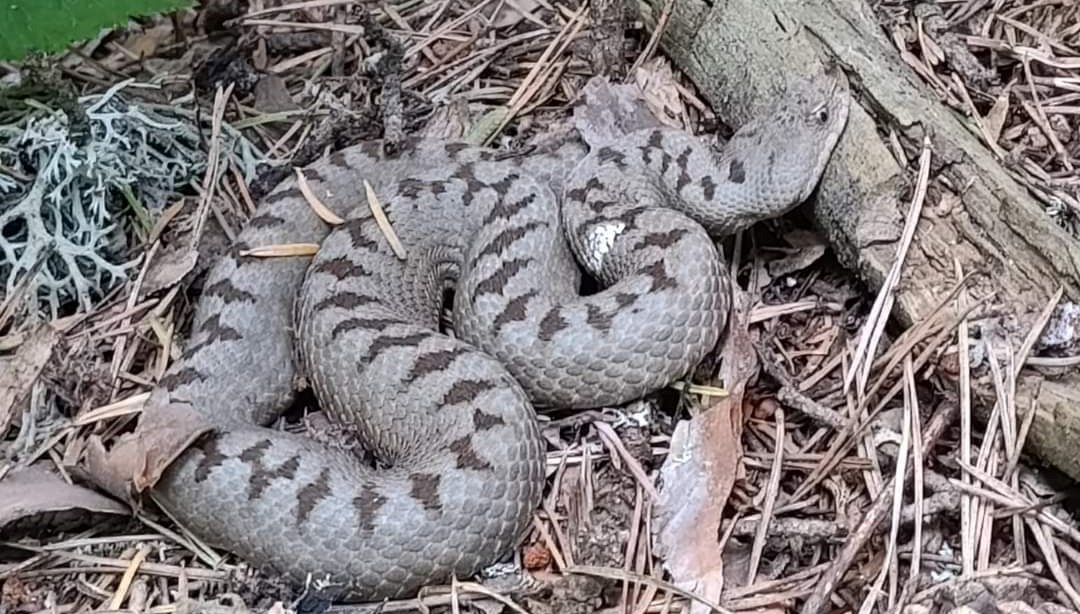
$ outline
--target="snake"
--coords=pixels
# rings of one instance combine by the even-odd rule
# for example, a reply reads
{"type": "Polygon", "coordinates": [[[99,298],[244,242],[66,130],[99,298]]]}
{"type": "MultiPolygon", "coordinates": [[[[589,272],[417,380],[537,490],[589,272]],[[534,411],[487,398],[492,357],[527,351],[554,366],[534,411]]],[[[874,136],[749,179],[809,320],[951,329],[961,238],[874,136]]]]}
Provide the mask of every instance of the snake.
{"type": "Polygon", "coordinates": [[[394,152],[376,138],[329,153],[272,189],[259,203],[232,245],[207,273],[185,348],[155,386],[156,412],[181,404],[196,408],[209,431],[182,450],[150,490],[158,504],[192,534],[265,571],[301,585],[313,582],[338,600],[365,601],[412,597],[423,587],[473,575],[506,557],[526,535],[546,485],[546,450],[537,410],[603,408],[633,401],[686,377],[719,344],[727,321],[733,282],[716,240],[787,212],[812,196],[847,121],[850,88],[841,69],[828,69],[821,75],[793,83],[772,104],[725,140],[664,126],[637,129],[600,145],[515,153],[451,140],[409,138],[394,152]],[[363,453],[274,426],[303,388],[310,388],[327,418],[363,442],[363,453]],[[317,243],[314,256],[261,257],[256,248],[295,243],[317,243]],[[311,203],[311,196],[342,216],[331,224],[311,203]],[[582,289],[585,276],[596,281],[594,290],[582,289]],[[369,188],[379,199],[375,209],[367,198],[369,188]]]}

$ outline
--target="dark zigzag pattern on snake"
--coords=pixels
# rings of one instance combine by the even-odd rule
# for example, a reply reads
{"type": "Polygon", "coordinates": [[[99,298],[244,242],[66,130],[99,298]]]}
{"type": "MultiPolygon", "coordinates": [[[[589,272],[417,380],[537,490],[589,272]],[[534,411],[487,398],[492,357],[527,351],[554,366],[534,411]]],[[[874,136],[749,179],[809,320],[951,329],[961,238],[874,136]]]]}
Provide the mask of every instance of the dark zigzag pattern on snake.
{"type": "Polygon", "coordinates": [[[307,577],[334,582],[337,597],[363,600],[412,596],[420,586],[469,576],[508,553],[527,529],[544,485],[544,447],[535,418],[535,407],[586,408],[625,403],[683,378],[716,345],[726,322],[730,280],[713,240],[787,211],[809,197],[846,122],[848,92],[843,75],[831,74],[791,90],[765,114],[743,127],[723,147],[671,128],[634,132],[587,155],[578,146],[516,158],[459,143],[412,141],[395,157],[383,156],[377,142],[337,151],[305,170],[318,198],[349,218],[333,230],[313,213],[292,179],[266,197],[230,252],[212,269],[198,306],[187,353],[170,368],[145,411],[157,417],[181,402],[197,409],[214,430],[180,455],[152,490],[157,500],[193,533],[299,585],[307,577]],[[378,468],[307,438],[266,428],[291,400],[298,375],[307,380],[330,419],[355,430],[379,462],[378,468]],[[409,255],[404,261],[394,256],[365,205],[364,179],[371,181],[409,255]],[[322,243],[315,258],[259,258],[243,254],[251,246],[296,242],[322,243]],[[443,288],[454,285],[454,338],[438,332],[443,288]],[[579,296],[576,258],[604,289],[590,296],[579,296]]]}

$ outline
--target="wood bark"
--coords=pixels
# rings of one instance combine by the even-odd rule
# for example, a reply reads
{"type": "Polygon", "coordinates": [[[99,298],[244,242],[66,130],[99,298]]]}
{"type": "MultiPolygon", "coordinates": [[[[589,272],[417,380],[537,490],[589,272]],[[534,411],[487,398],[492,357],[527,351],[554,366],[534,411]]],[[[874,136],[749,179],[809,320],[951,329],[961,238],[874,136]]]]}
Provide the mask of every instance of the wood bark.
{"type": "MultiPolygon", "coordinates": [[[[864,0],[638,0],[642,18],[652,30],[669,1],[671,13],[660,44],[665,53],[688,76],[726,124],[740,126],[795,78],[819,71],[825,61],[838,61],[850,77],[854,99],[849,122],[814,200],[806,208],[843,262],[873,288],[880,288],[893,263],[910,198],[918,154],[926,139],[934,152],[930,191],[898,287],[893,315],[905,326],[923,319],[957,283],[957,267],[976,276],[968,287],[971,299],[988,299],[983,314],[996,314],[1016,349],[1059,287],[1068,301],[1080,299],[1080,243],[1052,221],[1043,208],[1008,172],[978,136],[976,123],[942,103],[900,56],[864,0]],[[897,142],[908,160],[896,161],[897,142]]],[[[1018,383],[1017,408],[1022,414],[1034,405],[1036,413],[1026,450],[1080,480],[1080,377],[1067,375],[1051,378],[1025,369],[1018,383]]],[[[986,414],[996,396],[986,377],[976,381],[977,409],[986,414]]]]}

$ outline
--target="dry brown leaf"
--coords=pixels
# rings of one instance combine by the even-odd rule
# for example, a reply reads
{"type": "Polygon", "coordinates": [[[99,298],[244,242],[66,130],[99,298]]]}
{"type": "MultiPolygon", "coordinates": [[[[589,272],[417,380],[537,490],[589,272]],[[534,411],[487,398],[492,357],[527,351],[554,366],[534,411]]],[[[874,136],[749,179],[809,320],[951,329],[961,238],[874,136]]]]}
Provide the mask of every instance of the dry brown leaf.
{"type": "MultiPolygon", "coordinates": [[[[147,268],[140,290],[144,297],[161,290],[173,287],[185,278],[197,265],[199,256],[197,238],[191,237],[184,240],[160,244],[147,268]]],[[[148,246],[157,242],[168,226],[178,217],[185,207],[185,203],[183,199],[167,208],[157,220],[149,233],[147,241],[148,246]]]]}
{"type": "Polygon", "coordinates": [[[86,524],[97,514],[110,514],[125,515],[130,512],[126,507],[88,488],[68,483],[57,474],[40,463],[27,467],[15,469],[0,480],[0,539],[9,539],[28,531],[67,531],[86,524]]]}
{"type": "Polygon", "coordinates": [[[148,268],[141,290],[144,296],[172,287],[184,279],[195,267],[198,262],[199,254],[197,249],[183,242],[183,244],[172,247],[163,248],[148,268]]]}
{"type": "Polygon", "coordinates": [[[5,433],[13,420],[20,402],[29,392],[30,388],[36,381],[45,365],[51,357],[57,341],[57,332],[50,324],[42,324],[24,340],[11,357],[0,357],[0,437],[5,433]]]}
{"type": "Polygon", "coordinates": [[[678,424],[672,436],[670,454],[661,472],[664,484],[657,512],[659,528],[657,551],[663,558],[675,584],[710,601],[718,602],[723,586],[723,558],[717,540],[720,521],[734,481],[738,455],[732,420],[730,399],[724,398],[715,403],[703,414],[678,424]]]}
{"type": "Polygon", "coordinates": [[[270,113],[295,110],[300,108],[288,90],[285,80],[280,76],[268,73],[260,76],[255,86],[253,107],[264,113],[270,113]]]}
{"type": "Polygon", "coordinates": [[[88,440],[85,458],[86,476],[103,489],[128,503],[133,503],[132,492],[142,492],[152,487],[160,478],[165,469],[198,438],[212,430],[203,416],[188,403],[171,402],[168,391],[158,388],[151,394],[135,431],[118,438],[112,448],[107,450],[100,438],[95,435],[88,440]]]}
{"type": "Polygon", "coordinates": [[[170,24],[165,23],[152,27],[132,36],[126,41],[124,45],[131,54],[138,58],[146,58],[154,56],[159,48],[168,44],[173,34],[173,29],[170,24]]]}
{"type": "MultiPolygon", "coordinates": [[[[733,309],[724,357],[724,384],[730,395],[720,399],[703,412],[677,425],[672,437],[670,453],[661,470],[663,485],[660,503],[657,507],[657,550],[676,585],[711,602],[718,602],[724,583],[723,555],[718,543],[723,512],[735,481],[740,473],[742,404],[747,381],[757,369],[756,353],[749,337],[745,304],[749,299],[741,292],[736,291],[741,307],[733,309]]],[[[690,604],[691,614],[704,614],[709,608],[697,602],[690,604]]]]}
{"type": "Polygon", "coordinates": [[[684,121],[686,111],[682,97],[671,63],[661,56],[647,62],[635,71],[634,78],[638,87],[644,94],[644,100],[654,116],[667,126],[678,129],[685,128],[684,121]]]}

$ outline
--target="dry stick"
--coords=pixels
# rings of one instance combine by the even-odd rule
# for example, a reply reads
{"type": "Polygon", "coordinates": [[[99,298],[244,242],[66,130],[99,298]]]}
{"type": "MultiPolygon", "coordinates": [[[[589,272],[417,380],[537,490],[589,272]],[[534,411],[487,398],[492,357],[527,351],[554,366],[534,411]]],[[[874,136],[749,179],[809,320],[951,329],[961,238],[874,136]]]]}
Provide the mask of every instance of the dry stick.
{"type": "MultiPolygon", "coordinates": [[[[820,520],[811,518],[791,517],[775,517],[770,520],[768,534],[772,538],[786,538],[796,536],[800,537],[807,542],[841,542],[847,535],[847,527],[840,520],[820,520]]],[[[730,534],[735,537],[755,537],[762,519],[760,513],[739,518],[732,521],[726,521],[723,526],[726,533],[730,527],[730,534]]]]}
{"type": "Polygon", "coordinates": [[[821,563],[810,567],[798,570],[787,576],[770,580],[764,580],[749,586],[734,586],[726,588],[723,594],[724,602],[730,605],[736,602],[772,592],[784,590],[798,583],[810,580],[827,569],[829,563],[821,563]]]}
{"type": "Polygon", "coordinates": [[[1080,544],[1080,531],[1057,516],[1045,507],[1032,507],[1030,497],[1016,491],[1008,484],[976,467],[964,464],[959,464],[960,468],[985,485],[981,487],[977,486],[968,487],[954,478],[949,480],[957,489],[964,489],[984,499],[992,501],[1000,507],[1015,510],[1013,513],[1023,513],[1038,520],[1042,524],[1066,536],[1075,543],[1080,544]]]}
{"type": "Polygon", "coordinates": [[[434,15],[429,21],[420,28],[419,32],[429,35],[407,49],[404,58],[408,59],[434,43],[441,37],[459,28],[486,7],[492,1],[486,0],[477,3],[455,19],[440,26],[438,30],[430,31],[432,27],[440,17],[441,10],[434,15]]]}
{"type": "MultiPolygon", "coordinates": [[[[959,294],[976,275],[970,272],[958,280],[952,288],[920,322],[901,333],[873,364],[873,369],[883,374],[888,373],[898,367],[903,359],[914,347],[927,338],[932,337],[940,315],[947,314],[948,308],[959,294]]],[[[865,395],[868,398],[873,397],[880,389],[884,382],[879,378],[865,395]]],[[[966,310],[959,313],[967,313],[966,310]]]]}
{"type": "MultiPolygon", "coordinates": [[[[971,463],[972,421],[971,382],[971,371],[969,351],[969,328],[966,318],[958,326],[958,353],[961,435],[960,444],[961,460],[966,463],[971,463]]],[[[973,520],[973,508],[975,501],[970,495],[964,494],[961,499],[961,549],[962,569],[964,576],[971,576],[974,572],[975,551],[974,547],[975,535],[973,520]]],[[[967,293],[962,290],[957,296],[957,310],[962,311],[966,308],[968,301],[967,293]]],[[[959,259],[954,257],[957,278],[961,280],[964,276],[959,259]]],[[[965,484],[971,484],[971,476],[965,473],[961,476],[965,484]]]]}
{"type": "Polygon", "coordinates": [[[856,389],[861,403],[865,395],[865,385],[869,378],[873,363],[872,357],[875,353],[895,299],[894,292],[899,282],[921,213],[925,200],[929,180],[932,152],[929,138],[924,138],[915,191],[906,218],[904,230],[897,247],[896,258],[884,282],[861,334],[851,369],[844,377],[845,390],[858,380],[856,389]]]}
{"type": "Polygon", "coordinates": [[[763,346],[759,343],[755,347],[764,370],[771,377],[781,386],[776,394],[779,401],[824,425],[838,429],[842,428],[848,422],[846,418],[836,411],[821,404],[800,392],[798,388],[784,372],[782,368],[772,360],[763,346]]]}
{"type": "Polygon", "coordinates": [[[1031,518],[1025,518],[1025,522],[1033,535],[1044,555],[1048,569],[1058,583],[1059,587],[1067,596],[1075,608],[1080,609],[1080,595],[1072,585],[1072,582],[1060,563],[1052,536],[1048,534],[1048,527],[1031,518]]]}
{"type": "Polygon", "coordinates": [[[660,496],[656,486],[650,478],[641,463],[632,455],[616,432],[609,424],[602,422],[597,422],[593,424],[604,446],[608,448],[614,457],[626,464],[627,469],[653,501],[659,500],[660,496]]]}
{"type": "Polygon", "coordinates": [[[568,45],[575,39],[577,34],[585,23],[584,15],[589,3],[583,3],[561,30],[550,45],[546,48],[506,105],[509,109],[485,144],[490,143],[523,108],[536,92],[539,87],[536,82],[542,78],[546,78],[552,57],[562,54],[568,45]]]}
{"type": "Polygon", "coordinates": [[[626,76],[626,81],[630,82],[638,69],[647,61],[651,59],[657,48],[660,40],[665,32],[676,0],[667,0],[656,23],[656,25],[650,38],[645,47],[630,68],[626,76]]]}
{"type": "MultiPolygon", "coordinates": [[[[134,356],[126,352],[131,336],[126,333],[120,335],[114,340],[113,349],[114,356],[110,370],[110,376],[112,389],[110,395],[111,399],[116,399],[121,390],[120,374],[125,372],[134,356]]],[[[130,288],[130,292],[126,302],[126,311],[132,311],[138,303],[139,294],[147,273],[161,244],[155,241],[145,253],[142,265],[139,272],[130,288]]],[[[130,316],[120,321],[120,327],[129,328],[132,324],[132,317],[130,316]]],[[[137,336],[129,351],[137,350],[139,341],[137,336]]]]}
{"type": "Polygon", "coordinates": [[[911,601],[913,603],[920,603],[933,599],[940,594],[945,594],[951,590],[955,590],[960,586],[973,580],[1020,576],[1031,576],[1041,574],[1042,566],[1038,564],[1034,564],[1023,566],[1013,564],[1009,566],[990,569],[974,573],[970,578],[964,577],[954,577],[943,582],[939,582],[913,595],[911,601]]]}
{"type": "MultiPolygon", "coordinates": [[[[800,614],[819,614],[825,611],[841,579],[853,563],[856,557],[868,540],[877,533],[877,527],[886,516],[891,507],[893,495],[892,481],[896,479],[895,475],[881,491],[859,525],[841,549],[828,570],[823,574],[815,590],[800,609],[800,614]]],[[[952,424],[957,406],[950,398],[940,404],[924,432],[922,443],[923,450],[929,450],[933,448],[948,426],[952,424]]],[[[904,480],[912,479],[913,467],[909,465],[904,473],[904,480]]]]}
{"type": "Polygon", "coordinates": [[[898,612],[905,605],[910,596],[910,591],[916,587],[920,577],[922,552],[922,529],[925,511],[924,488],[924,452],[922,448],[921,413],[918,400],[913,368],[909,356],[904,360],[905,377],[911,402],[911,414],[908,418],[911,425],[913,447],[912,452],[914,460],[913,487],[914,500],[913,507],[915,516],[909,576],[900,598],[895,605],[898,612]]]}
{"type": "Polygon", "coordinates": [[[197,205],[195,226],[192,233],[193,249],[197,248],[211,207],[221,171],[219,163],[221,152],[222,119],[233,90],[233,85],[231,84],[223,90],[220,86],[215,93],[211,119],[211,138],[205,173],[201,187],[200,201],[197,205]]]}
{"type": "Polygon", "coordinates": [[[1042,105],[1035,86],[1032,82],[1030,63],[1026,55],[1022,63],[1025,75],[1029,83],[1032,102],[1030,106],[1034,107],[1034,112],[1030,109],[1028,104],[1022,103],[1026,111],[1050,142],[1054,151],[1061,160],[1063,165],[1070,171],[1074,170],[1069,156],[1056,133],[1051,127],[1042,105]]]}
{"type": "MultiPolygon", "coordinates": [[[[910,467],[913,476],[915,464],[919,459],[913,453],[909,463],[909,451],[913,451],[910,407],[912,402],[909,385],[905,376],[905,408],[900,448],[896,461],[896,474],[904,475],[906,479],[898,481],[893,479],[879,490],[879,496],[892,491],[891,504],[883,507],[892,509],[892,522],[880,571],[864,598],[859,610],[859,614],[868,614],[874,607],[880,598],[885,580],[889,578],[888,603],[890,607],[896,604],[896,577],[897,547],[904,490],[907,481],[906,477],[910,467]]],[[[910,354],[904,361],[905,375],[911,372],[910,354]]],[[[877,527],[871,527],[871,533],[877,527]]]]}
{"type": "Polygon", "coordinates": [[[591,576],[615,580],[655,586],[665,591],[699,603],[707,607],[712,611],[724,614],[733,614],[731,611],[693,592],[684,589],[671,583],[649,576],[625,571],[621,569],[595,566],[578,565],[565,570],[569,573],[591,576]]]}
{"type": "Polygon", "coordinates": [[[782,476],[784,442],[786,435],[785,423],[783,410],[778,408],[775,414],[776,439],[773,463],[768,481],[765,500],[762,506],[761,517],[753,544],[745,585],[752,585],[756,580],[758,569],[773,515],[782,476]]]}
{"type": "Polygon", "coordinates": [[[606,75],[612,77],[620,73],[625,66],[624,48],[626,39],[625,32],[626,27],[625,4],[622,0],[590,0],[589,5],[591,26],[589,36],[591,43],[589,52],[586,54],[590,72],[597,75],[606,75]]]}
{"type": "MultiPolygon", "coordinates": [[[[1007,347],[1010,369],[1005,378],[1007,405],[1008,410],[1003,415],[1007,416],[1008,430],[1003,432],[1005,447],[1004,465],[1001,474],[1003,480],[1010,482],[1013,488],[1020,490],[1020,479],[1018,474],[1011,471],[1009,459],[1019,456],[1020,451],[1017,447],[1020,441],[1016,404],[1016,387],[1019,371],[1015,368],[1023,362],[1017,361],[1008,344],[1007,347]]],[[[1016,556],[1016,561],[1022,564],[1027,562],[1027,542],[1022,519],[1015,515],[1012,519],[1013,531],[1013,545],[1016,556]]]]}
{"type": "MultiPolygon", "coordinates": [[[[646,573],[640,556],[642,548],[638,548],[641,540],[641,528],[643,516],[643,490],[639,485],[635,490],[635,500],[623,560],[623,570],[634,571],[638,573],[646,573]]],[[[620,609],[625,612],[631,599],[630,593],[631,589],[629,583],[623,581],[619,604],[620,609]]],[[[637,588],[636,586],[633,601],[638,602],[637,588]]]]}
{"type": "MultiPolygon", "coordinates": [[[[1001,415],[1004,405],[1001,401],[1001,374],[992,343],[985,343],[993,387],[998,399],[986,422],[982,441],[977,455],[976,466],[984,470],[987,475],[996,475],[996,462],[999,456],[994,452],[999,443],[998,431],[1003,428],[1001,415]]],[[[989,566],[993,535],[993,521],[996,514],[993,501],[978,500],[974,507],[975,545],[976,569],[983,569],[989,566]]]]}
{"type": "MultiPolygon", "coordinates": [[[[461,73],[470,70],[470,66],[478,64],[486,65],[495,59],[516,51],[513,46],[521,44],[528,46],[526,41],[542,38],[550,34],[544,30],[536,30],[509,37],[501,38],[494,42],[490,46],[480,50],[470,50],[469,54],[457,60],[452,60],[452,55],[438,65],[433,66],[424,72],[413,75],[404,81],[403,86],[408,89],[418,89],[420,84],[436,76],[436,81],[420,92],[425,95],[429,95],[432,91],[449,83],[461,73]]],[[[454,49],[452,53],[457,54],[461,51],[454,49]]]]}
{"type": "MultiPolygon", "coordinates": [[[[76,567],[92,566],[103,569],[105,573],[122,573],[130,566],[130,561],[115,558],[87,555],[72,551],[57,551],[21,543],[3,542],[3,546],[43,554],[48,554],[61,560],[82,563],[76,567]]],[[[194,568],[185,568],[177,565],[149,562],[143,562],[140,566],[140,571],[144,574],[169,577],[174,577],[182,571],[193,577],[203,580],[222,581],[228,579],[228,572],[219,570],[213,570],[194,568]]]]}
{"type": "MultiPolygon", "coordinates": [[[[1010,366],[1008,377],[1014,387],[1023,367],[1035,344],[1045,328],[1053,312],[1063,295],[1063,288],[1059,287],[1040,313],[1021,345],[1010,366]]],[[[996,427],[1000,426],[1003,440],[1015,442],[1017,438],[1009,429],[1010,423],[1006,417],[1012,407],[1011,396],[1008,392],[999,392],[997,401],[991,413],[984,449],[989,454],[996,439],[996,427]]],[[[982,544],[979,560],[980,568],[986,567],[989,561],[992,532],[992,511],[988,503],[979,501],[975,508],[981,515],[985,530],[982,535],[982,544]]],[[[995,388],[1001,391],[1003,386],[1002,377],[998,370],[997,361],[992,350],[992,345],[987,344],[988,356],[994,377],[995,388]]],[[[995,469],[999,459],[997,455],[987,458],[980,452],[979,463],[983,464],[991,461],[995,469]]],[[[1006,455],[1019,454],[1019,449],[1006,449],[1006,455]]],[[[1019,537],[1019,541],[1023,541],[1023,533],[1018,526],[1015,531],[1019,537]]],[[[1008,479],[1007,467],[1004,475],[1008,479]]],[[[993,470],[989,468],[988,473],[993,474],[993,470]]]]}
{"type": "MultiPolygon", "coordinates": [[[[823,458],[809,475],[802,482],[788,500],[799,500],[824,479],[826,475],[842,462],[843,458],[857,442],[857,437],[867,428],[883,408],[901,389],[902,381],[897,380],[881,397],[872,411],[858,420],[851,420],[836,438],[823,458]]],[[[961,321],[967,318],[971,312],[988,300],[988,295],[969,305],[967,309],[956,316],[938,333],[929,340],[926,347],[915,359],[915,372],[920,371],[943,342],[947,332],[951,330],[961,321]]],[[[877,386],[867,396],[868,400],[876,394],[877,386]]],[[[879,383],[884,382],[885,375],[883,374],[879,383]]]]}

